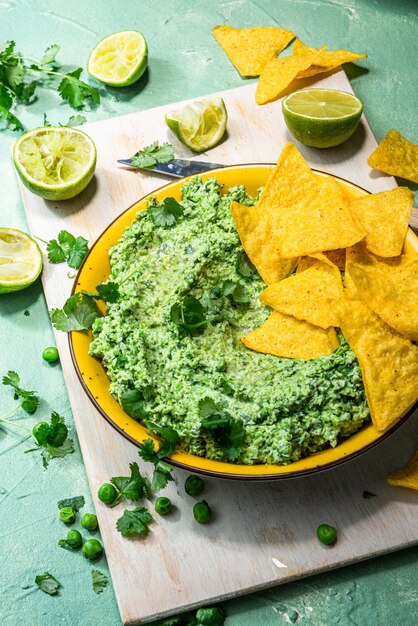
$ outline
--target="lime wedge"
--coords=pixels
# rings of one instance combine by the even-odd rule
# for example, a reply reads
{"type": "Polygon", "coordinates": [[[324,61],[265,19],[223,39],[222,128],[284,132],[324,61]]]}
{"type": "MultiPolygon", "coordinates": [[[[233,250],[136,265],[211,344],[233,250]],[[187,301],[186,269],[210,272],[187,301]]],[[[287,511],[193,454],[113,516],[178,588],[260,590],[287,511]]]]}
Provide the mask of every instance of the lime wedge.
{"type": "Polygon", "coordinates": [[[363,103],[354,95],[343,91],[326,89],[304,89],[293,93],[286,97],[282,103],[283,115],[287,126],[295,138],[305,145],[321,148],[326,148],[338,145],[347,140],[354,132],[360,120],[363,109],[363,103]]]}
{"type": "Polygon", "coordinates": [[[31,285],[41,273],[43,264],[42,259],[42,254],[38,245],[30,236],[19,230],[8,228],[0,228],[0,294],[17,291],[21,290],[31,285]]]}
{"type": "Polygon", "coordinates": [[[87,186],[94,174],[96,163],[96,148],[94,143],[88,135],[78,129],[65,127],[43,127],[32,130],[21,136],[15,143],[13,149],[13,156],[14,164],[23,183],[30,191],[48,200],[58,201],[72,198],[80,193],[87,186]]]}
{"type": "Polygon", "coordinates": [[[166,122],[169,127],[177,136],[181,142],[196,152],[202,152],[215,146],[221,139],[225,132],[228,117],[224,101],[221,98],[215,97],[199,100],[187,105],[180,109],[173,111],[165,116],[166,122]]]}
{"type": "Polygon", "coordinates": [[[145,38],[139,31],[133,30],[114,33],[101,40],[93,50],[90,55],[87,67],[89,74],[98,80],[108,85],[119,87],[131,85],[141,77],[147,67],[148,55],[148,50],[145,38]]]}

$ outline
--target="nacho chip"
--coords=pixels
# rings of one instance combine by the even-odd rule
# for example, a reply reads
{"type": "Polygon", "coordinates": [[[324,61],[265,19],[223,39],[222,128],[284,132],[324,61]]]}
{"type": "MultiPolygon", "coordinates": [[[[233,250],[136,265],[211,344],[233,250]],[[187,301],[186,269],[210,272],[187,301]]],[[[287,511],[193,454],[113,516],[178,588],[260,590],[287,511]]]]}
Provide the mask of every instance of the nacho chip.
{"type": "Polygon", "coordinates": [[[392,426],[414,405],[418,398],[418,347],[390,327],[363,302],[343,299],[339,304],[340,327],[346,339],[356,355],[360,365],[367,399],[373,423],[377,430],[382,431],[386,430],[392,426]]]}
{"type": "Polygon", "coordinates": [[[389,485],[398,486],[409,488],[413,489],[418,490],[418,450],[407,464],[407,465],[391,474],[388,478],[387,481],[389,485]]]}
{"type": "Polygon", "coordinates": [[[218,43],[223,49],[235,67],[242,76],[259,76],[267,63],[269,61],[286,48],[289,43],[295,38],[295,34],[284,29],[272,27],[235,28],[224,25],[220,25],[212,29],[212,33],[218,43]]]}
{"type": "Polygon", "coordinates": [[[304,55],[297,56],[289,56],[277,59],[275,57],[266,64],[260,76],[257,87],[256,94],[256,103],[261,105],[275,100],[281,96],[285,90],[301,71],[311,66],[317,56],[318,50],[313,53],[308,53],[304,55]]]}
{"type": "Polygon", "coordinates": [[[338,326],[339,322],[335,312],[334,301],[342,299],[342,285],[340,273],[336,266],[314,259],[311,267],[305,271],[289,277],[276,284],[270,286],[261,293],[259,298],[261,302],[280,312],[308,322],[313,325],[326,329],[332,326],[338,326]]]}
{"type": "Polygon", "coordinates": [[[242,205],[236,202],[232,202],[230,208],[243,248],[254,265],[263,280],[267,285],[276,283],[290,275],[296,266],[298,259],[283,259],[278,254],[275,240],[271,235],[268,220],[263,215],[261,210],[256,207],[250,207],[242,205]]]}
{"type": "Polygon", "coordinates": [[[303,78],[310,77],[320,73],[327,72],[335,69],[348,62],[352,62],[361,59],[366,58],[368,54],[359,54],[345,50],[327,51],[323,49],[319,50],[304,44],[299,40],[295,40],[293,47],[293,56],[299,56],[316,51],[319,53],[313,65],[309,68],[300,72],[297,76],[298,79],[303,78]]]}
{"type": "Polygon", "coordinates": [[[368,306],[390,326],[407,338],[418,342],[418,258],[411,260],[411,257],[400,257],[397,265],[386,263],[384,259],[373,256],[362,246],[356,246],[355,251],[349,254],[347,268],[351,278],[361,299],[367,302],[368,306]]]}
{"type": "Polygon", "coordinates": [[[368,250],[382,257],[392,257],[401,255],[414,200],[414,193],[406,187],[399,187],[388,191],[367,195],[353,201],[350,205],[350,210],[357,219],[367,233],[365,240],[368,250]]]}
{"type": "Polygon", "coordinates": [[[369,166],[391,175],[398,176],[410,181],[418,183],[418,145],[414,144],[405,138],[396,130],[391,129],[368,159],[369,166]]]}
{"type": "Polygon", "coordinates": [[[282,357],[303,359],[307,360],[332,354],[339,345],[339,341],[334,329],[324,330],[290,316],[284,315],[274,310],[267,321],[254,331],[242,337],[241,340],[246,347],[256,351],[282,357]]]}

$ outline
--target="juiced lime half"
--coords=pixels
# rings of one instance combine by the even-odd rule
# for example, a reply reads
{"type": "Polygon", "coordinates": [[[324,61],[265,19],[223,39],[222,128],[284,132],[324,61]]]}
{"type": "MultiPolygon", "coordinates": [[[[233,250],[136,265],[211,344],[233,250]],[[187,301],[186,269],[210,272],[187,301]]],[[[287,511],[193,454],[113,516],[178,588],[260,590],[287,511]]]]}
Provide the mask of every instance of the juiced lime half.
{"type": "Polygon", "coordinates": [[[326,89],[305,89],[293,93],[286,97],[282,103],[283,115],[287,126],[295,138],[303,144],[320,148],[326,148],[338,145],[347,140],[354,132],[359,122],[363,109],[363,103],[354,95],[343,91],[326,89]]]}
{"type": "Polygon", "coordinates": [[[166,115],[166,122],[169,127],[177,136],[181,142],[196,152],[202,152],[215,146],[221,139],[225,132],[228,117],[224,101],[220,98],[215,97],[199,100],[187,105],[180,109],[173,111],[166,115]]]}
{"type": "Polygon", "coordinates": [[[74,128],[50,126],[35,129],[23,135],[15,142],[13,149],[13,156],[14,164],[23,183],[30,191],[48,200],[56,201],[69,199],[79,194],[87,186],[94,174],[96,163],[96,148],[94,142],[86,133],[74,128]]]}
{"type": "Polygon", "coordinates": [[[148,50],[145,38],[139,31],[133,30],[114,33],[101,40],[93,50],[90,55],[87,67],[89,74],[98,80],[108,85],[119,87],[131,85],[141,77],[147,67],[148,55],[148,50]]]}
{"type": "Polygon", "coordinates": [[[19,230],[8,228],[0,228],[0,294],[17,291],[21,290],[31,285],[41,273],[43,264],[42,259],[42,254],[38,245],[30,236],[19,230]]]}

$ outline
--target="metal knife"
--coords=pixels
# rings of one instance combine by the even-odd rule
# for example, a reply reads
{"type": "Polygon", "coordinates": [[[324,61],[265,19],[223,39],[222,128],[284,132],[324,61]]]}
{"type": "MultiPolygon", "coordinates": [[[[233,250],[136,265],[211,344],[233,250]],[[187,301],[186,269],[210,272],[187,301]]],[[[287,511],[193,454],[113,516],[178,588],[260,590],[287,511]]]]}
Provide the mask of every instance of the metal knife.
{"type": "Polygon", "coordinates": [[[143,172],[154,173],[159,173],[174,178],[181,178],[200,173],[207,170],[222,168],[226,165],[221,164],[206,162],[178,159],[174,159],[167,163],[157,163],[153,168],[139,168],[133,165],[130,159],[117,160],[118,163],[137,169],[143,172]]]}

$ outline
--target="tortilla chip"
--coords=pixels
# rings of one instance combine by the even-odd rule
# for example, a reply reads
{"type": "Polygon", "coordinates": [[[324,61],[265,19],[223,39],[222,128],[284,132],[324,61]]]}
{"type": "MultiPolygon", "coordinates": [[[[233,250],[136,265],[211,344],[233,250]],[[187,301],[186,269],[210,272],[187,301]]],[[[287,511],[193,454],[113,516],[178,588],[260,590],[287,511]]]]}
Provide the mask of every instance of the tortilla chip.
{"type": "Polygon", "coordinates": [[[399,265],[387,264],[385,260],[371,255],[364,247],[356,246],[354,252],[350,253],[347,265],[349,274],[355,285],[357,292],[361,299],[367,302],[368,306],[390,326],[404,336],[413,341],[418,341],[418,258],[411,260],[411,256],[399,257],[399,265]]]}
{"type": "Polygon", "coordinates": [[[407,464],[407,465],[391,474],[388,478],[387,481],[389,485],[398,486],[409,488],[413,489],[418,490],[418,450],[407,464]]]}
{"type": "Polygon", "coordinates": [[[245,346],[256,351],[282,357],[303,359],[307,360],[332,354],[339,345],[339,341],[334,328],[324,330],[290,316],[284,315],[274,310],[267,321],[255,330],[241,338],[245,346]]]}
{"type": "Polygon", "coordinates": [[[259,298],[261,302],[280,312],[308,322],[324,329],[339,325],[339,320],[335,312],[334,301],[342,299],[342,285],[340,273],[336,266],[313,259],[311,267],[305,271],[294,275],[268,287],[261,293],[259,298]]]}
{"type": "Polygon", "coordinates": [[[368,54],[359,54],[345,50],[327,51],[323,49],[319,50],[315,48],[307,46],[299,40],[295,40],[293,47],[293,56],[299,56],[316,51],[319,53],[313,65],[309,68],[300,72],[297,76],[298,79],[314,76],[319,73],[327,72],[335,69],[348,62],[352,62],[361,59],[366,58],[368,54]]]}
{"type": "Polygon", "coordinates": [[[418,398],[418,347],[390,327],[363,302],[343,299],[339,304],[340,327],[346,339],[356,355],[360,365],[367,399],[373,423],[377,430],[382,431],[386,430],[392,426],[414,405],[418,398]]]}
{"type": "Polygon", "coordinates": [[[353,201],[350,205],[350,210],[357,219],[367,233],[365,240],[368,250],[382,257],[393,257],[401,254],[408,227],[410,217],[414,200],[414,193],[406,187],[400,187],[391,190],[373,194],[369,194],[353,201]]]}
{"type": "Polygon", "coordinates": [[[261,105],[279,98],[285,90],[301,71],[311,66],[317,56],[318,50],[313,53],[309,53],[305,55],[295,56],[289,56],[277,59],[275,57],[266,64],[260,76],[257,87],[256,94],[256,103],[261,105]]]}
{"type": "Polygon", "coordinates": [[[256,207],[250,207],[242,205],[236,202],[232,202],[230,208],[243,248],[254,265],[264,282],[268,285],[276,283],[290,275],[296,266],[298,259],[283,259],[278,254],[277,247],[267,221],[260,210],[256,207]]]}
{"type": "Polygon", "coordinates": [[[242,76],[259,76],[267,63],[269,61],[286,48],[289,43],[295,38],[295,34],[287,30],[275,27],[234,28],[226,25],[219,25],[212,29],[212,33],[218,43],[223,49],[235,67],[242,76]]]}
{"type": "Polygon", "coordinates": [[[368,159],[369,166],[391,175],[398,176],[413,182],[418,183],[418,146],[405,138],[398,132],[392,128],[388,133],[376,149],[368,159]]]}
{"type": "Polygon", "coordinates": [[[334,250],[328,250],[322,253],[312,253],[310,256],[337,266],[339,270],[344,271],[345,267],[346,254],[345,249],[336,249],[334,250]]]}

